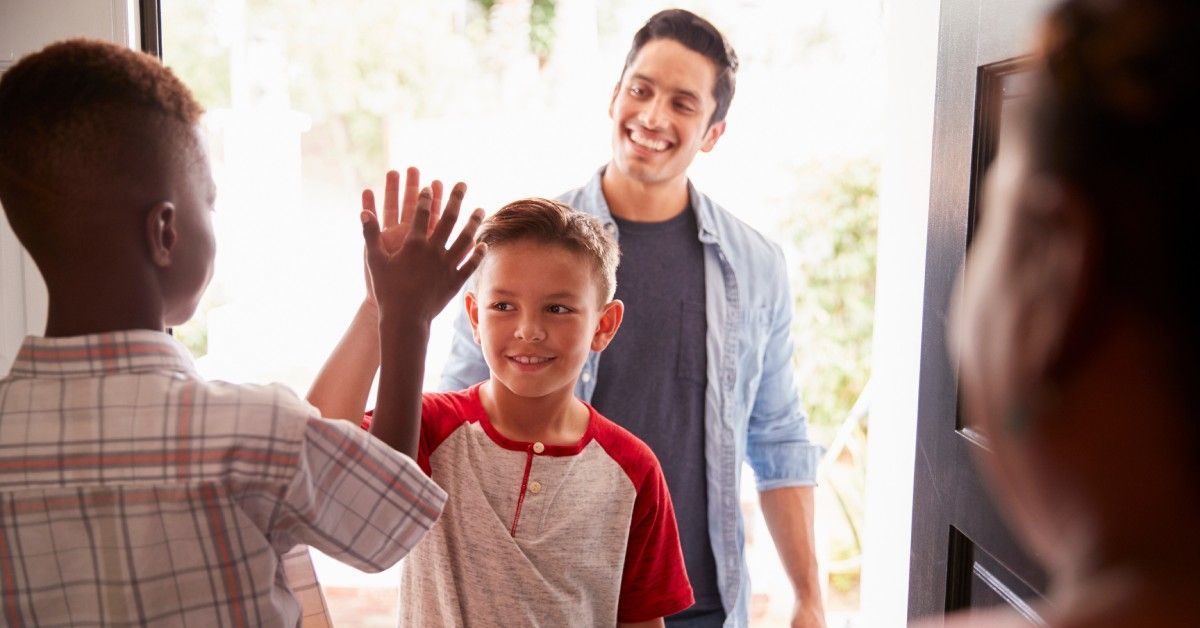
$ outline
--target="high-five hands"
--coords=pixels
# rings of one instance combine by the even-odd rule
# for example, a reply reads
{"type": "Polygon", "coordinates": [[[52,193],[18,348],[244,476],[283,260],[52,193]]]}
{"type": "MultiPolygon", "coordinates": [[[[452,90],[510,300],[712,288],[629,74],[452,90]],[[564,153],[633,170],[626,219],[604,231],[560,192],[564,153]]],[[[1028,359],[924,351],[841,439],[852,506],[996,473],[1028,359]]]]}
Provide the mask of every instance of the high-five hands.
{"type": "MultiPolygon", "coordinates": [[[[420,188],[420,171],[415,167],[408,167],[406,171],[403,198],[400,198],[400,174],[394,170],[386,172],[382,222],[380,229],[383,246],[389,254],[398,250],[411,228],[418,204],[420,188]]],[[[443,183],[435,179],[430,185],[431,197],[429,227],[431,230],[441,217],[441,206],[443,198],[443,183]]],[[[366,303],[373,309],[377,305],[364,250],[364,277],[366,288],[366,303]]],[[[371,189],[363,189],[361,198],[363,210],[376,213],[376,201],[374,193],[371,189]]],[[[454,189],[462,188],[462,193],[465,194],[466,184],[458,183],[454,189]]]]}
{"type": "Polygon", "coordinates": [[[388,173],[382,227],[376,214],[373,192],[364,190],[361,217],[371,292],[383,312],[392,312],[413,320],[427,322],[437,315],[455,295],[482,260],[485,247],[473,240],[483,218],[482,209],[475,209],[452,244],[446,246],[458,218],[466,186],[462,183],[455,184],[444,211],[440,207],[440,183],[416,193],[417,170],[410,168],[404,206],[402,213],[397,202],[399,175],[394,171],[388,173]]]}

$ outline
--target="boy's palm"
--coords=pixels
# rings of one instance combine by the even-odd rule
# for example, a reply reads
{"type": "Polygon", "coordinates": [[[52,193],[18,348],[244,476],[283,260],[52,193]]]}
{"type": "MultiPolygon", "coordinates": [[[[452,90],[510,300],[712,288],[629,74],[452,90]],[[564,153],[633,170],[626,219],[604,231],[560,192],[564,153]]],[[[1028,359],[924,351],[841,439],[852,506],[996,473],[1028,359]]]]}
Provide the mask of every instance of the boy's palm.
{"type": "MultiPolygon", "coordinates": [[[[413,166],[406,169],[405,187],[402,203],[399,198],[399,173],[393,170],[386,174],[383,218],[380,234],[383,247],[390,254],[399,250],[411,228],[416,212],[419,199],[419,170],[413,166]]],[[[440,219],[443,188],[441,181],[435,180],[430,187],[432,195],[430,206],[429,229],[433,228],[440,219]]],[[[367,291],[367,301],[373,304],[377,303],[364,249],[364,278],[367,291]]],[[[362,191],[362,207],[364,211],[376,213],[374,192],[368,188],[362,191]]]]}
{"type": "MultiPolygon", "coordinates": [[[[458,216],[466,186],[460,183],[455,186],[445,209],[436,220],[432,219],[434,203],[432,190],[427,188],[420,192],[410,219],[399,221],[392,226],[392,235],[385,236],[387,229],[381,229],[372,201],[368,206],[364,193],[363,229],[370,286],[383,313],[400,313],[413,316],[422,321],[432,320],[455,295],[482,259],[483,247],[475,244],[474,236],[482,219],[482,210],[474,210],[453,244],[446,246],[458,216]]],[[[385,203],[385,226],[389,209],[385,203]]],[[[393,179],[389,173],[389,189],[393,179]]]]}

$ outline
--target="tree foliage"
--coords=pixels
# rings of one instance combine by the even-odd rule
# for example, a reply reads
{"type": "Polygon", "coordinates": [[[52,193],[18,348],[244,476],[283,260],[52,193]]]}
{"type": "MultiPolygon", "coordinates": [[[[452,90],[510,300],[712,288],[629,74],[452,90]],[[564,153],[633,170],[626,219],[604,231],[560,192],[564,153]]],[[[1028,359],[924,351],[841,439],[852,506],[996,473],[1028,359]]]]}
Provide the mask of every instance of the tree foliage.
{"type": "Polygon", "coordinates": [[[795,297],[794,326],[797,370],[802,382],[803,397],[812,422],[817,426],[836,427],[847,415],[865,385],[869,375],[874,306],[878,213],[877,191],[878,165],[870,160],[854,160],[831,172],[799,173],[795,180],[819,180],[815,191],[794,190],[792,198],[800,204],[784,226],[796,251],[792,273],[795,297]]]}

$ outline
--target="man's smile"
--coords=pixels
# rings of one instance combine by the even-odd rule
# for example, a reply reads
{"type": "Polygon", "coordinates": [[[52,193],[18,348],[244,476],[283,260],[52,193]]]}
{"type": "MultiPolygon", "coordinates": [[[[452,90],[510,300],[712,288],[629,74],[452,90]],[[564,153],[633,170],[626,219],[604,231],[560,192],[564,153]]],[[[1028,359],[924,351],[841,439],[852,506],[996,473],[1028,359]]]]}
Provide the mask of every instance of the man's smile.
{"type": "Polygon", "coordinates": [[[635,128],[629,128],[627,135],[631,142],[638,146],[654,152],[661,152],[666,150],[672,146],[671,142],[661,139],[657,139],[635,128]]]}

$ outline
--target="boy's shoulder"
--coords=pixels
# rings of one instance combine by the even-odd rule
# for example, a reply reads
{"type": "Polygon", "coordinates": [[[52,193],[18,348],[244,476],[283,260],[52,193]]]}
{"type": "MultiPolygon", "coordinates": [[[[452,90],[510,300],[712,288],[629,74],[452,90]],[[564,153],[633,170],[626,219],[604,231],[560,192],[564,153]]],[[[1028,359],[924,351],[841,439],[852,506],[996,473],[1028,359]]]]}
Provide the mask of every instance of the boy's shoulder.
{"type": "Polygon", "coordinates": [[[477,422],[484,418],[485,412],[479,399],[478,390],[480,384],[476,384],[467,389],[448,392],[425,392],[422,396],[422,411],[421,416],[423,435],[429,432],[433,440],[439,442],[463,424],[477,422]]]}
{"type": "Polygon", "coordinates": [[[285,425],[303,425],[308,419],[321,418],[319,410],[300,397],[289,387],[280,383],[260,384],[234,383],[220,380],[201,380],[201,385],[204,389],[206,398],[209,403],[230,405],[240,409],[236,414],[238,425],[248,429],[270,429],[285,425]]]}
{"type": "Polygon", "coordinates": [[[636,488],[640,490],[649,481],[655,481],[662,476],[661,466],[656,456],[647,444],[635,435],[589,406],[592,413],[592,429],[594,439],[605,451],[624,471],[636,488]]]}
{"type": "Polygon", "coordinates": [[[244,384],[213,380],[197,380],[196,405],[202,408],[202,425],[198,427],[209,447],[223,447],[232,451],[251,450],[271,451],[270,460],[289,468],[294,464],[282,462],[299,455],[307,439],[316,434],[309,434],[309,430],[318,430],[323,438],[333,438],[340,430],[342,421],[321,418],[319,411],[283,384],[244,384]]]}

